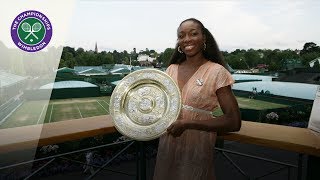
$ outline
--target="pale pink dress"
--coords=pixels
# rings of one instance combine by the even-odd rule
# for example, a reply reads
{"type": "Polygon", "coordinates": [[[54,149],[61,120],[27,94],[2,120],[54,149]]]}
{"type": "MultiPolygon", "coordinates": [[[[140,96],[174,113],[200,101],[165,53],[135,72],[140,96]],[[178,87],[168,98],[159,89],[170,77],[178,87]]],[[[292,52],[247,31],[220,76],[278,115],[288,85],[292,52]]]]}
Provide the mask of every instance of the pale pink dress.
{"type": "MultiPolygon", "coordinates": [[[[216,133],[196,130],[187,130],[179,137],[175,138],[166,133],[160,137],[154,177],[154,180],[210,180],[215,179],[213,163],[213,159],[214,147],[216,139],[216,133]]],[[[188,81],[181,90],[182,104],[191,106],[200,109],[210,111],[219,106],[216,90],[222,87],[235,83],[230,73],[221,65],[209,61],[199,67],[199,68],[188,81]],[[203,86],[196,82],[198,79],[203,81],[203,86]]],[[[190,119],[199,120],[208,119],[210,115],[182,109],[178,121],[182,121],[185,119],[190,119]]],[[[178,85],[178,64],[173,64],[168,67],[167,72],[178,85]]]]}

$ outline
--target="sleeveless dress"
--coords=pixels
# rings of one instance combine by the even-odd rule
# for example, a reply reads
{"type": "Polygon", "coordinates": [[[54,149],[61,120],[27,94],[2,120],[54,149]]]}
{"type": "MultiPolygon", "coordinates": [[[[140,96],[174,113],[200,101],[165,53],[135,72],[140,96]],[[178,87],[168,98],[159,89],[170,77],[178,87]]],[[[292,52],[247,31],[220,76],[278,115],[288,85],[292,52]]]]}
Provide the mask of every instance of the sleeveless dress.
{"type": "MultiPolygon", "coordinates": [[[[180,137],[174,137],[166,133],[161,136],[159,140],[159,144],[154,175],[153,180],[211,180],[215,179],[215,176],[213,163],[214,147],[216,139],[216,133],[196,130],[185,130],[180,137]]],[[[224,67],[219,64],[209,61],[201,65],[198,69],[180,90],[181,92],[182,104],[203,110],[210,111],[219,106],[216,90],[222,87],[235,83],[231,75],[224,67]]],[[[182,121],[185,119],[203,120],[212,117],[208,114],[182,109],[178,121],[182,121]]],[[[173,64],[168,67],[167,72],[172,78],[178,85],[178,64],[173,64]]]]}

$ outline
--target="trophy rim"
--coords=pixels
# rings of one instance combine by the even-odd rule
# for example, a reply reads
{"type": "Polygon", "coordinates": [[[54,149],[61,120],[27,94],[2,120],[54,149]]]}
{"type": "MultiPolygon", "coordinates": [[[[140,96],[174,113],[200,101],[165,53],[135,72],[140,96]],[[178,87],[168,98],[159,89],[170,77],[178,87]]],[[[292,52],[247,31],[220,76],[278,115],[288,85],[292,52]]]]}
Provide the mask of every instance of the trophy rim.
{"type": "MultiPolygon", "coordinates": [[[[117,85],[113,91],[110,99],[109,112],[111,116],[114,123],[114,127],[123,135],[135,140],[142,141],[146,141],[155,139],[159,137],[166,132],[166,130],[172,123],[176,121],[180,113],[181,107],[182,106],[181,99],[181,93],[179,88],[172,78],[164,72],[157,69],[148,68],[146,69],[138,70],[131,73],[124,77],[117,85]],[[164,112],[160,118],[154,123],[146,125],[137,123],[129,114],[129,109],[125,103],[128,101],[127,99],[131,98],[130,92],[137,88],[143,87],[159,89],[162,93],[166,102],[164,108],[164,112]]],[[[152,99],[157,97],[151,97],[152,99]]]]}

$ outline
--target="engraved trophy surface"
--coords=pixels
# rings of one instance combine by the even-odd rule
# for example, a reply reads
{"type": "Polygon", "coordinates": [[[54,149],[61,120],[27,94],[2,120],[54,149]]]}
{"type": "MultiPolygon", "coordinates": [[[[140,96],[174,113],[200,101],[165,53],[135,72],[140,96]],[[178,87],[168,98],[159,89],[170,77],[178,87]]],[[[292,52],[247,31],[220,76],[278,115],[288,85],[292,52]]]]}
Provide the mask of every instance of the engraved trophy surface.
{"type": "Polygon", "coordinates": [[[121,80],[114,90],[111,96],[109,110],[116,128],[120,133],[128,137],[136,140],[145,141],[155,139],[162,135],[171,124],[178,118],[181,108],[181,96],[179,88],[169,75],[159,70],[153,69],[143,69],[131,73],[121,80]]]}

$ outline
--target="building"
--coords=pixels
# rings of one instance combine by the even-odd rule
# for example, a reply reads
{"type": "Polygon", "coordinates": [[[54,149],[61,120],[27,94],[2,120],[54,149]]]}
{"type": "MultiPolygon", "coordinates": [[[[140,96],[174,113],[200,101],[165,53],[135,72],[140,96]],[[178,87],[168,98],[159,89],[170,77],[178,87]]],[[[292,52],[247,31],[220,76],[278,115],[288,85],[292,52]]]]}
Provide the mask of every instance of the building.
{"type": "Polygon", "coordinates": [[[17,96],[21,93],[20,90],[26,88],[28,82],[27,77],[25,77],[10,73],[3,71],[0,70],[0,106],[5,103],[12,98],[17,96]]]}
{"type": "Polygon", "coordinates": [[[92,97],[96,97],[100,95],[99,86],[93,84],[88,82],[80,81],[58,81],[60,82],[55,82],[44,85],[40,87],[40,91],[36,92],[40,95],[43,94],[47,94],[45,93],[40,93],[43,92],[52,91],[51,95],[51,99],[62,99],[73,98],[92,97]]]}
{"type": "Polygon", "coordinates": [[[140,66],[151,66],[152,64],[152,63],[157,59],[149,56],[150,55],[143,54],[139,54],[137,58],[138,63],[139,61],[140,66]]]}
{"type": "Polygon", "coordinates": [[[309,66],[312,67],[314,66],[317,61],[318,61],[319,65],[320,63],[320,57],[317,58],[309,62],[309,66]]]}
{"type": "Polygon", "coordinates": [[[297,68],[302,68],[304,67],[301,61],[302,60],[296,59],[287,59],[283,61],[283,69],[286,70],[291,70],[297,68]]]}
{"type": "Polygon", "coordinates": [[[97,41],[95,44],[95,53],[98,53],[97,41]]]}

